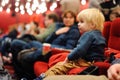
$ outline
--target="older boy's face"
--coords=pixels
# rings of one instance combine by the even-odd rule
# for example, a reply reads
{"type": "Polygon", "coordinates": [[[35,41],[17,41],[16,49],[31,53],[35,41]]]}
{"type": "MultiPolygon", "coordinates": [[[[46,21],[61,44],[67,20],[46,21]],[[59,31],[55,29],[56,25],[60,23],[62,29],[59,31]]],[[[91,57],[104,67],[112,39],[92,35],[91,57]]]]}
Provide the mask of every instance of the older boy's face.
{"type": "Polygon", "coordinates": [[[74,24],[75,19],[74,18],[70,13],[67,13],[66,17],[63,18],[63,23],[66,24],[64,25],[68,27],[74,24]]]}
{"type": "Polygon", "coordinates": [[[84,20],[81,19],[78,24],[78,27],[81,34],[85,32],[90,30],[90,24],[89,24],[84,20]]]}

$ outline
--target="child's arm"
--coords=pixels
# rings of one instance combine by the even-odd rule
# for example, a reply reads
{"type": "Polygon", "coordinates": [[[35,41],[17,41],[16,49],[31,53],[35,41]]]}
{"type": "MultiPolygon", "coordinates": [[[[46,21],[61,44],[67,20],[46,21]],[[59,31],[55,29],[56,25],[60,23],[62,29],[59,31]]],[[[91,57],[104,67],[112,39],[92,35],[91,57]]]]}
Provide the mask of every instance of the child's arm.
{"type": "Polygon", "coordinates": [[[73,51],[72,49],[72,52],[68,55],[68,59],[71,60],[76,60],[85,56],[86,56],[86,54],[89,48],[90,47],[93,40],[93,36],[91,35],[89,34],[91,33],[84,33],[79,40],[76,48],[75,47],[73,51]]]}

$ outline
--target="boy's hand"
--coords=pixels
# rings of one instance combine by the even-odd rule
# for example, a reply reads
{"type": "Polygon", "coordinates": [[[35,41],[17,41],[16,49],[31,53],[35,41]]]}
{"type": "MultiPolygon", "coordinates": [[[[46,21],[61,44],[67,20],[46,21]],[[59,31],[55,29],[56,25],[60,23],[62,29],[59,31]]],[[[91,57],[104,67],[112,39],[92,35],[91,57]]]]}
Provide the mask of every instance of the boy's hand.
{"type": "Polygon", "coordinates": [[[56,35],[59,35],[65,33],[69,31],[70,27],[65,27],[61,28],[56,31],[56,35]]]}
{"type": "Polygon", "coordinates": [[[120,80],[120,64],[115,64],[111,66],[108,70],[108,76],[109,80],[120,80]]]}

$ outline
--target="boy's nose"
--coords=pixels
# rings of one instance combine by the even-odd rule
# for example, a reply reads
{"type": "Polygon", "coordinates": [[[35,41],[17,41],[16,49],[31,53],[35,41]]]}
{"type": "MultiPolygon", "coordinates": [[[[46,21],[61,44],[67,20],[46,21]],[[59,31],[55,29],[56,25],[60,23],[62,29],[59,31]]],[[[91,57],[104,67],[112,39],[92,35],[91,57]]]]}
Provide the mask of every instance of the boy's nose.
{"type": "Polygon", "coordinates": [[[78,23],[78,26],[80,26],[80,23],[78,23]]]}

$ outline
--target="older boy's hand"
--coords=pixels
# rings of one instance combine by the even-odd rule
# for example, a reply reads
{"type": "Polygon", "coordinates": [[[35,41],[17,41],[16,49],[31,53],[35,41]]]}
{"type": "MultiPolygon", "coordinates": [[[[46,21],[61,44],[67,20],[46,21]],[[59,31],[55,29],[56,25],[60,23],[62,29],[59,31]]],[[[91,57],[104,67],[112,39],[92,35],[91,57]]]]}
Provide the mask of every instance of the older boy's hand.
{"type": "Polygon", "coordinates": [[[56,35],[59,35],[65,33],[69,31],[70,27],[65,27],[61,28],[56,31],[56,35]]]}
{"type": "Polygon", "coordinates": [[[115,64],[111,66],[108,70],[108,76],[109,80],[120,80],[120,64],[115,64]]]}

